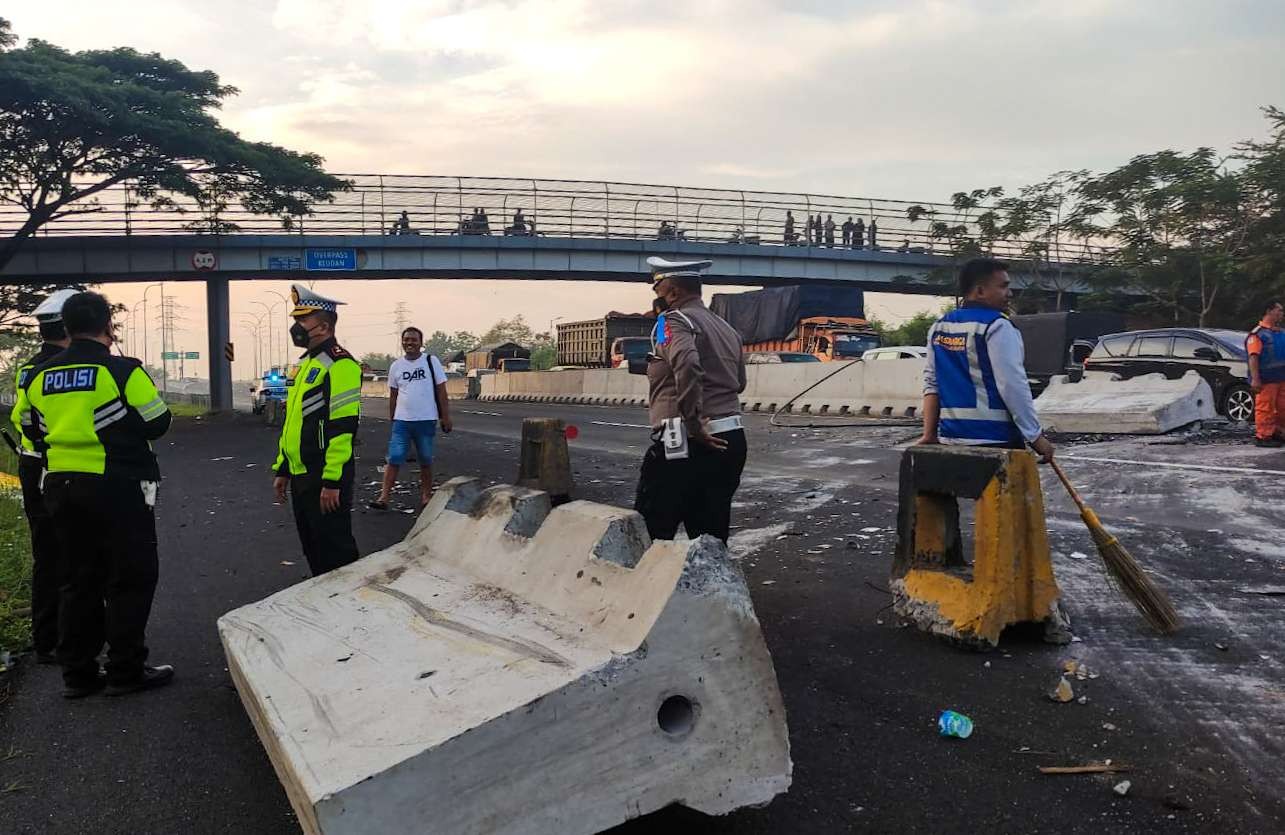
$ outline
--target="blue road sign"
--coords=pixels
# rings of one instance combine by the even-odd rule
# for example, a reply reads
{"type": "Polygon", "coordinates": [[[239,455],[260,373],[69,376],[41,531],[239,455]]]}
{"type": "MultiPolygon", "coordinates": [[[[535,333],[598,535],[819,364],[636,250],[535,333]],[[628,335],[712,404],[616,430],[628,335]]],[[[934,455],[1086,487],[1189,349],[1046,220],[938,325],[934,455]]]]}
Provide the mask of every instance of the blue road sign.
{"type": "Polygon", "coordinates": [[[299,270],[303,268],[303,259],[295,256],[269,256],[267,260],[269,270],[299,270]]]}
{"type": "Polygon", "coordinates": [[[307,270],[355,270],[357,265],[356,248],[306,248],[305,253],[307,270]]]}

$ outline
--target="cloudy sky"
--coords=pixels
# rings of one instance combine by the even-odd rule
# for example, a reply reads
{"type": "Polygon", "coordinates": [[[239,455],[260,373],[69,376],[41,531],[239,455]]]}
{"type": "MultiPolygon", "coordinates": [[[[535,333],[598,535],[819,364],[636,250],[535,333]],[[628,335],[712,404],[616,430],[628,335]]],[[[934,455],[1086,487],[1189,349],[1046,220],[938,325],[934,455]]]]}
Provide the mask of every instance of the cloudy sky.
{"type": "MultiPolygon", "coordinates": [[[[1285,105],[1285,9],[1279,0],[916,0],[557,1],[351,0],[56,2],[5,3],[16,33],[77,49],[127,45],[214,70],[242,92],[224,106],[223,120],[245,136],[323,154],[331,171],[575,178],[821,193],[931,201],[963,189],[996,184],[1015,187],[1065,168],[1102,169],[1158,148],[1230,147],[1238,139],[1263,134],[1259,105],[1285,105]]],[[[648,295],[629,286],[419,282],[360,284],[338,282],[333,288],[353,300],[351,320],[374,323],[347,340],[360,352],[388,344],[382,317],[403,299],[426,328],[483,330],[499,315],[522,313],[543,328],[553,316],[588,317],[648,295]]],[[[871,308],[890,320],[923,306],[921,301],[878,295],[871,308]]],[[[199,340],[204,296],[189,286],[179,290],[199,340]]],[[[234,308],[268,296],[253,284],[238,285],[234,308]]],[[[138,288],[113,287],[123,302],[138,297],[138,288]]]]}

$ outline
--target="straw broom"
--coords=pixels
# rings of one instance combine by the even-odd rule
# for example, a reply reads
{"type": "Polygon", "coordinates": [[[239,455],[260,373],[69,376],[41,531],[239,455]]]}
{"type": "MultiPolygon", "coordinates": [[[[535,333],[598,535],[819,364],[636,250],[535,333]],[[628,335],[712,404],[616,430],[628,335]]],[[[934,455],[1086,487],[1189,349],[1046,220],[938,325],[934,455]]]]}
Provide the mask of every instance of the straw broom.
{"type": "Polygon", "coordinates": [[[1114,584],[1126,595],[1151,626],[1163,634],[1172,634],[1179,626],[1179,619],[1168,597],[1143,571],[1131,554],[1103,525],[1093,510],[1088,507],[1057,462],[1050,460],[1050,465],[1077,506],[1114,584]]]}

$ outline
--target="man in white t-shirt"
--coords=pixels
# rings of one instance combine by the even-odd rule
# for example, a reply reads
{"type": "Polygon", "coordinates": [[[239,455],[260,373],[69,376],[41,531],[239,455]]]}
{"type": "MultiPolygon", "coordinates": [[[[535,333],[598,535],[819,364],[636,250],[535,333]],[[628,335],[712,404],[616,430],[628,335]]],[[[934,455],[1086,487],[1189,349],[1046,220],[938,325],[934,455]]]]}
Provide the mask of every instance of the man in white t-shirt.
{"type": "Polygon", "coordinates": [[[389,370],[390,416],[392,426],[381,491],[378,499],[369,503],[371,509],[386,510],[399,468],[405,462],[410,446],[414,444],[420,465],[420,507],[426,505],[432,494],[432,471],[431,466],[436,430],[439,423],[444,434],[451,432],[452,426],[446,389],[446,375],[437,357],[422,352],[423,336],[419,328],[407,327],[400,336],[405,356],[395,360],[389,370]]]}

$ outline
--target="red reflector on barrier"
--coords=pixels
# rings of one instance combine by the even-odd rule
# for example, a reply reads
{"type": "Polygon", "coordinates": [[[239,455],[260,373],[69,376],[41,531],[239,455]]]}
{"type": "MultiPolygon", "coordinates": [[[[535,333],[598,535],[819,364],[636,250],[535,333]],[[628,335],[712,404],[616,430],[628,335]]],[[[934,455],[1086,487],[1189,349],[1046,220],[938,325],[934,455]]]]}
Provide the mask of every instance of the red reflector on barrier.
{"type": "Polygon", "coordinates": [[[574,440],[579,436],[579,431],[577,427],[573,425],[570,425],[565,428],[564,433],[567,440],[574,440]]]}

